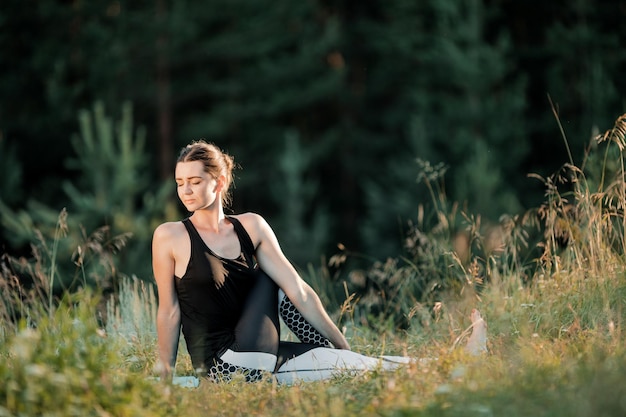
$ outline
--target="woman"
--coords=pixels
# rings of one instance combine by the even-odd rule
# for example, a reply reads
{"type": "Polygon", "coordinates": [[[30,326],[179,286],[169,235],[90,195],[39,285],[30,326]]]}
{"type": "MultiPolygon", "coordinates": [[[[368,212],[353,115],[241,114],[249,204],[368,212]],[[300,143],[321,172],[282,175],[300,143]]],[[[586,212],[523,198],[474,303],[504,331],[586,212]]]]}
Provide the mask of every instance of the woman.
{"type": "Polygon", "coordinates": [[[153,240],[153,269],[158,289],[159,304],[157,316],[158,349],[162,377],[170,377],[175,364],[181,327],[194,368],[201,374],[215,380],[229,379],[235,373],[242,372],[249,382],[273,376],[280,382],[325,379],[343,370],[393,369],[400,363],[407,363],[409,358],[393,357],[372,358],[352,352],[346,339],[329,317],[316,293],[299,275],[283,253],[272,229],[262,217],[251,212],[226,217],[223,207],[230,202],[229,189],[232,181],[233,159],[214,145],[199,140],[181,149],[175,169],[178,197],[192,215],[183,221],[163,223],[155,230],[153,240]],[[302,343],[280,341],[278,317],[279,313],[302,343]]]}

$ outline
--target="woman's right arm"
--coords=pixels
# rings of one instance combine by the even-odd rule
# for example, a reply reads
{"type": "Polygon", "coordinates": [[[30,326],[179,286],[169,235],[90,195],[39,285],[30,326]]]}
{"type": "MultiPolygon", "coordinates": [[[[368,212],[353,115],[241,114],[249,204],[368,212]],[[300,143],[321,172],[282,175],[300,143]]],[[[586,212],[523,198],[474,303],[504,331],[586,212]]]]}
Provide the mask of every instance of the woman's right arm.
{"type": "Polygon", "coordinates": [[[174,268],[175,260],[173,253],[174,231],[171,223],[158,226],[154,233],[152,245],[152,259],[153,273],[156,281],[158,292],[157,329],[159,362],[157,368],[162,378],[170,378],[176,362],[180,331],[180,310],[174,282],[175,276],[174,268]]]}

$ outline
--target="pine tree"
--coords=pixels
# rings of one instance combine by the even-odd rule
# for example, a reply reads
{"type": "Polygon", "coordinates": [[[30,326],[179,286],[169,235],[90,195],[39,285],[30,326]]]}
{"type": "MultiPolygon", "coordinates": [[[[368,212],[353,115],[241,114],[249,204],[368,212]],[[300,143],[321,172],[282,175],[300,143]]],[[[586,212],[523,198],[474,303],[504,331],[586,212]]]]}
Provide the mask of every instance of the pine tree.
{"type": "Polygon", "coordinates": [[[284,251],[288,258],[298,267],[305,267],[307,263],[316,262],[327,249],[330,227],[330,220],[328,210],[319,187],[319,181],[306,176],[311,164],[316,158],[314,150],[304,148],[295,132],[287,132],[284,139],[285,144],[283,153],[277,157],[278,172],[268,179],[268,188],[272,193],[277,201],[282,201],[277,214],[272,218],[268,219],[278,236],[284,251]]]}
{"type": "Polygon", "coordinates": [[[508,34],[504,32],[488,37],[486,32],[491,14],[481,0],[467,0],[460,2],[432,2],[433,21],[428,49],[422,51],[423,69],[419,73],[415,97],[416,107],[412,122],[418,127],[414,132],[417,136],[421,157],[432,162],[443,162],[450,166],[448,182],[451,200],[467,203],[468,210],[496,220],[500,214],[515,212],[522,208],[515,194],[514,182],[521,162],[528,151],[523,121],[525,78],[515,73],[512,48],[508,34]]]}
{"type": "Polygon", "coordinates": [[[63,204],[55,200],[60,195],[58,185],[68,173],[62,165],[71,148],[70,137],[76,126],[75,116],[79,109],[88,107],[96,100],[102,101],[108,108],[116,108],[126,101],[134,102],[137,118],[147,124],[151,134],[154,97],[150,74],[154,71],[154,23],[148,17],[154,14],[154,1],[115,2],[103,1],[75,2],[6,0],[0,4],[0,43],[2,67],[0,74],[0,128],[7,141],[18,144],[18,155],[24,166],[24,182],[26,191],[56,204],[63,204]],[[45,149],[47,152],[31,152],[33,149],[45,149]]]}
{"type": "Polygon", "coordinates": [[[404,63],[407,111],[397,113],[405,115],[405,121],[398,120],[403,130],[393,139],[399,146],[399,152],[385,164],[386,177],[370,185],[368,193],[370,214],[364,230],[364,240],[370,242],[372,252],[381,248],[380,242],[398,242],[389,244],[383,254],[397,252],[407,221],[416,219],[419,204],[427,205],[426,212],[432,212],[432,197],[416,181],[419,172],[416,157],[435,165],[442,163],[447,166],[444,188],[447,200],[460,202],[466,210],[497,221],[499,214],[517,212],[522,207],[515,193],[515,181],[520,163],[528,150],[523,127],[524,95],[524,78],[515,74],[511,58],[512,48],[506,32],[488,36],[487,31],[492,16],[480,0],[461,1],[434,1],[411,6],[409,1],[403,8],[397,8],[387,33],[388,39],[393,40],[406,33],[400,63],[404,63]]]}
{"type": "MultiPolygon", "coordinates": [[[[578,165],[582,163],[584,152],[599,129],[611,125],[612,121],[626,110],[623,94],[626,88],[624,77],[618,74],[626,69],[626,51],[623,46],[626,32],[622,29],[623,25],[618,18],[620,11],[619,5],[612,1],[600,1],[580,0],[563,7],[559,16],[546,30],[545,53],[549,61],[544,73],[547,91],[558,114],[570,149],[572,161],[568,159],[560,162],[572,162],[578,165]]],[[[546,121],[546,131],[554,132],[555,141],[563,147],[556,121],[550,112],[546,121]]]]}
{"type": "MultiPolygon", "coordinates": [[[[159,223],[175,217],[176,211],[172,185],[164,184],[154,192],[150,191],[145,148],[145,129],[134,125],[132,106],[128,103],[122,108],[118,119],[110,118],[101,102],[97,102],[91,110],[81,110],[79,114],[79,133],[72,138],[74,156],[65,160],[69,169],[76,173],[75,179],[63,181],[66,221],[73,234],[63,241],[63,250],[73,250],[77,245],[82,247],[82,253],[59,253],[59,260],[65,262],[85,257],[91,252],[111,250],[111,257],[116,256],[115,269],[106,273],[111,278],[117,278],[119,274],[135,274],[145,280],[151,276],[151,264],[145,260],[149,254],[152,232],[159,223]]],[[[0,221],[15,247],[55,235],[59,213],[57,209],[31,196],[24,205],[15,210],[0,202],[0,221]]],[[[100,274],[86,275],[85,281],[99,278],[100,274]]],[[[97,269],[102,265],[91,265],[97,269]]]]}

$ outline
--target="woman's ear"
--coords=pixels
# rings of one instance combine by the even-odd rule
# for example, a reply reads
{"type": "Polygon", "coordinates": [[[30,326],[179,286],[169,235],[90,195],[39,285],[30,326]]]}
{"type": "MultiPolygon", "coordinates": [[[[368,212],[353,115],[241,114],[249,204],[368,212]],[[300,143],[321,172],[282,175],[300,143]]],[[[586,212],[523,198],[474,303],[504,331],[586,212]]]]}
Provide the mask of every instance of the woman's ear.
{"type": "Polygon", "coordinates": [[[224,186],[226,179],[224,175],[221,175],[216,178],[216,185],[215,192],[218,193],[222,191],[223,191],[224,186]]]}

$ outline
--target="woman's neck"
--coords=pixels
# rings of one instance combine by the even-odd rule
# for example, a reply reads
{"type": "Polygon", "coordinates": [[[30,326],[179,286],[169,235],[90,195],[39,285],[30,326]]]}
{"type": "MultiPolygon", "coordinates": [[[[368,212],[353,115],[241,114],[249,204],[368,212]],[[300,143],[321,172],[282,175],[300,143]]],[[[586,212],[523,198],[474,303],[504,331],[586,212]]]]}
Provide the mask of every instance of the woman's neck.
{"type": "Polygon", "coordinates": [[[219,233],[220,225],[226,217],[221,205],[217,208],[208,208],[195,211],[192,215],[192,220],[196,226],[199,226],[204,229],[208,229],[213,231],[219,233]]]}

